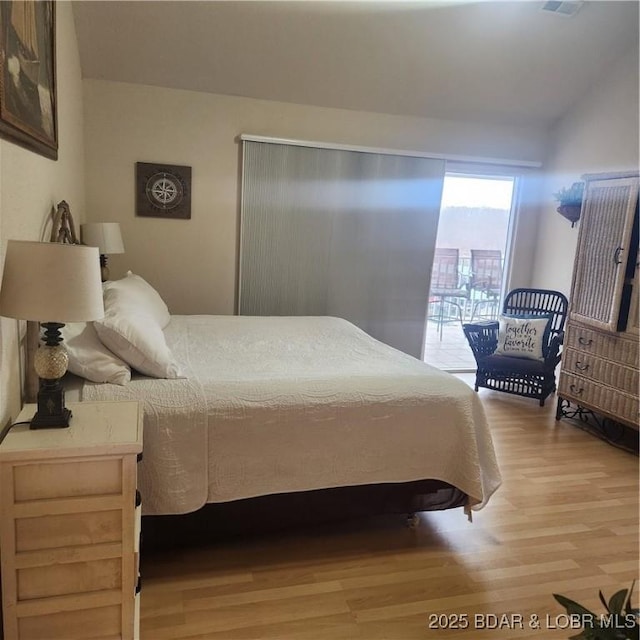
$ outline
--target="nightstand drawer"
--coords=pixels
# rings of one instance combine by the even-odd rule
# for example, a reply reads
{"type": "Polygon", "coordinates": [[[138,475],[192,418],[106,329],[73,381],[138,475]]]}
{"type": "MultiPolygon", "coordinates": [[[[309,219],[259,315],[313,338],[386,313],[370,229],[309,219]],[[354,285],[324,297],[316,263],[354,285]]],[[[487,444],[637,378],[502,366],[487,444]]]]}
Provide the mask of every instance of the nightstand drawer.
{"type": "Polygon", "coordinates": [[[560,376],[558,391],[561,396],[571,400],[580,405],[603,412],[600,408],[607,407],[607,413],[615,416],[619,419],[634,425],[638,425],[639,415],[639,400],[637,395],[633,396],[593,381],[567,373],[563,370],[560,376]]]}
{"type": "Polygon", "coordinates": [[[64,460],[14,466],[14,502],[46,499],[98,495],[117,495],[122,493],[122,466],[121,459],[106,459],[72,461],[64,460]]]}
{"type": "Polygon", "coordinates": [[[121,629],[121,606],[117,605],[111,606],[62,612],[18,618],[18,631],[20,640],[90,640],[94,638],[111,638],[120,637],[121,629]]]}
{"type": "Polygon", "coordinates": [[[17,569],[17,588],[19,601],[24,601],[55,596],[82,594],[93,591],[114,590],[118,588],[122,579],[121,575],[122,561],[120,557],[96,560],[17,569]]]}
{"type": "Polygon", "coordinates": [[[16,551],[20,552],[99,544],[122,541],[123,530],[122,509],[115,510],[49,515],[15,519],[16,551]]]}
{"type": "Polygon", "coordinates": [[[632,394],[637,392],[640,381],[639,373],[637,369],[621,365],[617,363],[597,357],[585,351],[580,351],[568,347],[563,354],[563,371],[604,384],[615,389],[632,394]]]}

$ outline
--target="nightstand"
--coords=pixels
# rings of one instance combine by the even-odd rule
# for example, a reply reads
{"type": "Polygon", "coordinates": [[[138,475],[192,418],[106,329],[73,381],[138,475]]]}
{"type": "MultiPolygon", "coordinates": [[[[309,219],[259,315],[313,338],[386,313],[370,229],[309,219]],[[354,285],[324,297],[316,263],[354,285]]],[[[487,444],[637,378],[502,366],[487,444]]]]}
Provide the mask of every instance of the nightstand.
{"type": "MultiPolygon", "coordinates": [[[[105,402],[101,403],[68,403],[73,415],[70,428],[30,430],[28,425],[16,425],[0,445],[0,538],[4,632],[6,640],[62,640],[98,638],[136,639],[139,632],[139,558],[140,498],[136,488],[136,462],[142,451],[142,410],[137,402],[105,402]]],[[[26,405],[16,421],[30,420],[36,409],[35,405],[26,405]]]]}

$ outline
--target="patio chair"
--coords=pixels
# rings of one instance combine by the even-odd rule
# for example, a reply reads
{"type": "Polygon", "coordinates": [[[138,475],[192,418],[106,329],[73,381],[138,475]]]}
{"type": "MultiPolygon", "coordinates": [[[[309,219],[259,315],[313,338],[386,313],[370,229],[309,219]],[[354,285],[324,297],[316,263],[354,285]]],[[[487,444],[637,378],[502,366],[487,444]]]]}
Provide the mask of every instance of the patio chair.
{"type": "Polygon", "coordinates": [[[482,387],[527,397],[539,399],[540,406],[544,406],[545,398],[556,389],[555,370],[561,358],[560,350],[564,335],[563,331],[568,309],[568,300],[561,292],[551,290],[519,288],[511,291],[505,298],[503,306],[503,315],[523,319],[548,318],[547,329],[544,334],[542,345],[542,359],[535,359],[497,354],[500,322],[496,321],[485,321],[464,324],[463,328],[477,364],[475,391],[482,387]]]}
{"type": "Polygon", "coordinates": [[[444,323],[454,320],[459,320],[462,326],[463,320],[463,307],[459,302],[469,299],[469,290],[460,284],[459,265],[459,249],[436,248],[434,254],[434,260],[432,269],[431,284],[429,295],[429,306],[437,304],[437,314],[429,315],[429,319],[439,324],[440,339],[442,339],[442,328],[444,323]],[[456,310],[455,318],[449,313],[445,313],[445,305],[456,310]]]}
{"type": "Polygon", "coordinates": [[[469,285],[472,295],[475,300],[471,314],[471,320],[479,316],[493,318],[497,316],[499,302],[502,286],[502,252],[498,250],[471,249],[471,275],[469,285]],[[488,308],[489,312],[478,313],[483,307],[488,308]]]}

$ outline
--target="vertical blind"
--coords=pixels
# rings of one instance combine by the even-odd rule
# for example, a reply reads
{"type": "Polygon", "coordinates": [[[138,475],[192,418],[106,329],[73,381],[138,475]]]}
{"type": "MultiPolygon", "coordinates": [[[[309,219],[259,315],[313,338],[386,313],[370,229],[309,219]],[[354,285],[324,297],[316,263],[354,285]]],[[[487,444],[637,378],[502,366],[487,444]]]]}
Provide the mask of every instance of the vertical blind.
{"type": "Polygon", "coordinates": [[[429,285],[445,166],[444,161],[412,156],[311,147],[244,140],[243,147],[239,295],[239,312],[243,315],[327,315],[345,318],[379,340],[416,357],[422,356],[429,285]]]}

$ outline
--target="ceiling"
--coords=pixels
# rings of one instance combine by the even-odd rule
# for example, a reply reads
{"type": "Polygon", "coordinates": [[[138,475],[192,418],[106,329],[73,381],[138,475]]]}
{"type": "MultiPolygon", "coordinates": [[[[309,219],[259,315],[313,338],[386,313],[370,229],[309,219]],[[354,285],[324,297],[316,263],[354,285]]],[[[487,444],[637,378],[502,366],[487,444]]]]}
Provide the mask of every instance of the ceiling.
{"type": "Polygon", "coordinates": [[[74,11],[83,77],[135,83],[304,104],[404,115],[520,125],[547,126],[563,115],[615,59],[638,44],[638,1],[586,1],[573,18],[544,12],[541,1],[463,2],[411,1],[205,1],[74,1],[74,11]]]}

